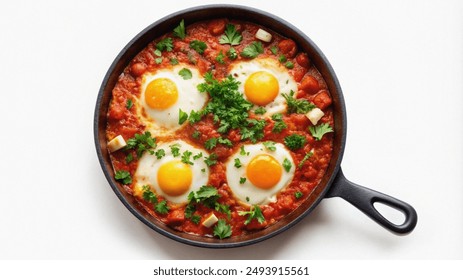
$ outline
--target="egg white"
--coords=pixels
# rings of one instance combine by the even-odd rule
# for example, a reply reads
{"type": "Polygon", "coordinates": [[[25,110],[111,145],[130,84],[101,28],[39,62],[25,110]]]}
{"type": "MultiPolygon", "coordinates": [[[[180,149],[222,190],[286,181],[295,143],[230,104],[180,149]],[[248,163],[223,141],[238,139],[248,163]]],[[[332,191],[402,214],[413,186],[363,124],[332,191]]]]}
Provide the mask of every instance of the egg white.
{"type": "Polygon", "coordinates": [[[140,106],[139,107],[138,115],[142,121],[147,127],[148,130],[155,131],[159,130],[170,131],[174,131],[183,126],[178,123],[179,117],[179,109],[180,109],[188,114],[193,110],[198,111],[204,107],[208,99],[207,93],[200,93],[197,88],[198,84],[205,82],[197,69],[185,64],[179,64],[170,68],[160,69],[155,72],[146,74],[142,78],[141,94],[139,101],[140,106]],[[145,101],[145,92],[147,87],[150,82],[159,78],[168,78],[176,85],[178,92],[178,98],[177,102],[168,108],[161,110],[151,108],[145,101]],[[189,69],[192,74],[192,78],[185,80],[178,72],[184,68],[189,69]]]}
{"type": "MultiPolygon", "coordinates": [[[[268,117],[277,113],[282,113],[286,111],[287,106],[285,98],[282,95],[282,93],[288,94],[292,91],[297,92],[297,84],[293,77],[289,74],[288,70],[277,61],[271,58],[265,58],[261,59],[257,58],[250,61],[237,62],[230,67],[230,73],[236,80],[240,82],[239,91],[243,93],[243,97],[248,100],[244,91],[244,85],[249,76],[258,71],[265,71],[273,75],[277,79],[279,86],[279,90],[278,94],[274,100],[268,104],[264,106],[267,112],[261,116],[268,117]]],[[[256,109],[260,106],[254,105],[253,109],[256,109]]]]}
{"type": "Polygon", "coordinates": [[[152,155],[148,153],[144,153],[140,160],[139,160],[137,169],[134,175],[135,183],[135,188],[139,190],[145,185],[148,185],[156,194],[161,195],[168,201],[178,204],[186,203],[188,199],[188,194],[192,191],[196,191],[200,189],[200,187],[207,184],[209,177],[209,169],[204,161],[204,157],[208,157],[210,155],[203,150],[196,148],[185,142],[180,140],[178,141],[164,143],[158,146],[156,150],[164,149],[165,155],[161,159],[157,159],[156,155],[152,155]],[[188,191],[178,196],[171,196],[163,192],[159,185],[157,176],[159,168],[164,164],[173,161],[181,160],[181,155],[186,151],[192,152],[190,159],[193,163],[193,165],[189,165],[192,171],[192,182],[188,191]],[[180,155],[175,158],[171,151],[171,145],[179,144],[179,149],[180,155]],[[198,154],[202,152],[202,156],[194,161],[193,156],[198,154]]]}
{"type": "Polygon", "coordinates": [[[226,163],[226,175],[229,186],[235,197],[242,203],[248,205],[253,205],[257,204],[262,205],[277,201],[276,200],[276,195],[292,181],[295,170],[294,162],[290,153],[282,144],[278,143],[275,144],[276,151],[269,151],[262,143],[250,145],[244,145],[244,155],[241,154],[241,148],[235,154],[231,155],[229,159],[226,163]],[[251,160],[258,155],[269,155],[276,159],[279,162],[282,169],[282,175],[280,181],[273,187],[269,189],[262,189],[253,185],[246,175],[246,169],[251,160]],[[287,158],[291,164],[291,169],[287,172],[283,167],[283,162],[287,158]],[[240,160],[242,166],[238,168],[234,166],[236,157],[240,160]],[[242,184],[240,184],[240,178],[246,178],[246,181],[242,184]]]}

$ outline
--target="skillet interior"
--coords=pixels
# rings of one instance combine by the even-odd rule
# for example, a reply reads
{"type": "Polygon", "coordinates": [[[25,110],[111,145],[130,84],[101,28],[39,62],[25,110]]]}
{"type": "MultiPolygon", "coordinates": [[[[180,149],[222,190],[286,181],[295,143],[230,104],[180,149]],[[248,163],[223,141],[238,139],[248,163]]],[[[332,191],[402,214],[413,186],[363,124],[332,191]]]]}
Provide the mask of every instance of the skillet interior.
{"type": "Polygon", "coordinates": [[[286,230],[295,224],[312,211],[325,196],[339,170],[345,144],[346,134],[346,112],[342,92],[335,74],[329,63],[323,54],[313,42],[303,33],[289,23],[269,13],[247,7],[231,5],[210,5],[192,8],[175,13],[163,18],[149,26],[132,39],[119,54],[110,67],[101,85],[95,110],[94,123],[94,135],[97,154],[104,173],[110,185],[123,204],[139,219],[149,227],[162,234],[177,241],[196,246],[215,248],[223,248],[243,246],[262,241],[286,230]],[[278,222],[260,231],[242,236],[220,240],[215,238],[202,237],[184,233],[174,230],[147,214],[138,204],[132,196],[127,194],[120,185],[114,179],[114,173],[107,148],[105,132],[107,120],[107,112],[109,105],[112,91],[120,74],[129,63],[148,43],[173,29],[181,19],[185,19],[186,24],[199,21],[214,19],[215,18],[230,18],[253,22],[259,24],[295,41],[300,49],[307,53],[312,62],[321,73],[327,84],[333,99],[335,128],[332,158],[325,175],[310,197],[297,209],[278,222]]]}

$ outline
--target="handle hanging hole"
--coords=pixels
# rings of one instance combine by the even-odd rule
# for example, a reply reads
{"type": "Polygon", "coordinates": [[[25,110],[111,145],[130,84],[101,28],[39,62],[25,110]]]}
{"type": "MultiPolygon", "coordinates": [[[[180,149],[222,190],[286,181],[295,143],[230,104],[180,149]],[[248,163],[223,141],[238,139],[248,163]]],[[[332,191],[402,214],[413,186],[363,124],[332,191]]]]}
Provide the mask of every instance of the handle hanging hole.
{"type": "Polygon", "coordinates": [[[406,218],[404,213],[403,212],[383,203],[379,202],[375,202],[374,201],[373,206],[381,215],[392,223],[396,225],[400,225],[404,224],[406,218]]]}

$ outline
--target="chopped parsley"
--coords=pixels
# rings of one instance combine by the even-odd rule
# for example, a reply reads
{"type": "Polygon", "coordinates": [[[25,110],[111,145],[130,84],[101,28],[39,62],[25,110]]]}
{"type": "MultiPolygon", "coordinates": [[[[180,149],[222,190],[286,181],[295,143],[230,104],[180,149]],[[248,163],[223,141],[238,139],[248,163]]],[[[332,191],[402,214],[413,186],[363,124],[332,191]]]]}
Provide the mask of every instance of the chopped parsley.
{"type": "Polygon", "coordinates": [[[200,121],[202,117],[202,111],[199,111],[191,110],[190,114],[188,119],[191,124],[192,124],[196,123],[200,121]]]}
{"type": "Polygon", "coordinates": [[[282,165],[286,172],[289,172],[291,170],[292,166],[291,162],[286,158],[285,158],[282,165]]]}
{"type": "Polygon", "coordinates": [[[203,54],[205,50],[207,47],[206,43],[202,41],[196,40],[194,40],[190,42],[189,46],[193,49],[200,54],[203,54]]]}
{"type": "Polygon", "coordinates": [[[189,204],[194,203],[200,203],[206,206],[207,207],[214,209],[218,199],[220,198],[218,191],[215,187],[211,186],[202,186],[198,191],[194,191],[190,192],[188,196],[188,200],[189,204]]]}
{"type": "Polygon", "coordinates": [[[152,149],[156,148],[156,139],[152,137],[151,137],[151,132],[147,131],[143,134],[136,134],[131,138],[127,140],[127,145],[124,150],[136,149],[137,157],[140,158],[143,154],[145,151],[149,151],[150,154],[154,154],[154,152],[152,149]]]}
{"type": "Polygon", "coordinates": [[[156,212],[160,213],[161,214],[167,214],[169,210],[166,199],[160,202],[159,203],[158,198],[155,193],[153,193],[148,185],[144,185],[142,188],[143,193],[142,194],[143,199],[148,202],[152,204],[156,212]]]}
{"type": "Polygon", "coordinates": [[[249,152],[246,152],[244,146],[241,146],[240,149],[240,155],[249,155],[249,152]]]}
{"type": "Polygon", "coordinates": [[[155,205],[155,211],[161,214],[167,214],[169,210],[169,208],[167,204],[167,202],[168,201],[164,200],[160,202],[155,205]]]}
{"type": "Polygon", "coordinates": [[[202,152],[199,152],[199,153],[193,156],[193,160],[196,160],[203,157],[203,156],[202,152]]]}
{"type": "Polygon", "coordinates": [[[306,153],[303,159],[299,162],[298,167],[298,168],[302,168],[302,167],[307,160],[313,155],[313,152],[309,151],[311,152],[306,153]]]}
{"type": "Polygon", "coordinates": [[[231,218],[231,212],[229,206],[225,204],[218,203],[216,202],[214,206],[214,208],[215,210],[225,214],[229,217],[227,218],[231,218]]]}
{"type": "Polygon", "coordinates": [[[262,115],[266,113],[266,109],[263,107],[258,107],[255,111],[254,109],[254,113],[260,115],[262,115]]]}
{"type": "Polygon", "coordinates": [[[179,108],[179,117],[178,124],[181,125],[188,119],[188,115],[187,113],[183,111],[179,108]]]}
{"type": "Polygon", "coordinates": [[[180,155],[180,144],[176,143],[178,144],[173,144],[169,146],[171,148],[171,152],[174,157],[176,157],[180,155]]]}
{"type": "Polygon", "coordinates": [[[132,179],[130,173],[128,171],[122,170],[118,170],[117,172],[116,170],[115,176],[114,178],[119,181],[123,183],[125,185],[131,184],[132,183],[132,179]]]}
{"type": "Polygon", "coordinates": [[[298,191],[294,193],[295,198],[298,199],[302,198],[303,197],[303,193],[299,191],[298,191]]]}
{"type": "Polygon", "coordinates": [[[181,157],[181,161],[186,164],[193,165],[193,163],[190,159],[192,155],[192,152],[190,151],[184,151],[181,157]]]}
{"type": "Polygon", "coordinates": [[[333,129],[328,123],[324,123],[317,126],[313,126],[309,127],[309,130],[312,135],[317,141],[321,140],[324,134],[331,132],[333,132],[333,129]]]}
{"type": "Polygon", "coordinates": [[[233,46],[235,45],[239,45],[242,40],[242,37],[240,33],[238,33],[234,25],[230,24],[227,24],[226,27],[224,34],[219,38],[219,43],[222,44],[229,44],[233,46]]]}
{"type": "Polygon", "coordinates": [[[252,42],[251,44],[244,48],[242,52],[241,51],[241,56],[247,58],[256,58],[258,55],[263,53],[265,51],[261,42],[252,42]]]}
{"type": "MultiPolygon", "coordinates": [[[[192,137],[195,139],[199,139],[199,138],[201,135],[201,133],[197,130],[196,130],[192,133],[192,137]]],[[[191,113],[190,116],[191,118],[191,113]]]]}
{"type": "Polygon", "coordinates": [[[215,59],[217,62],[221,64],[225,64],[224,57],[225,59],[225,56],[222,51],[223,50],[221,50],[215,59]]]}
{"type": "Polygon", "coordinates": [[[217,154],[213,153],[211,153],[208,158],[207,156],[204,161],[206,164],[206,165],[210,167],[211,166],[215,165],[217,162],[217,154]]]}
{"type": "Polygon", "coordinates": [[[199,84],[197,89],[201,92],[208,92],[211,98],[203,111],[203,115],[211,113],[214,118],[214,122],[219,124],[217,131],[222,134],[226,133],[231,129],[240,129],[241,140],[249,140],[254,143],[261,139],[264,135],[263,130],[266,124],[265,120],[248,119],[249,115],[248,112],[253,106],[249,101],[245,100],[243,96],[238,89],[239,82],[230,75],[221,81],[215,80],[210,72],[205,74],[205,83],[199,84]]]}
{"type": "Polygon", "coordinates": [[[306,138],[302,135],[296,134],[292,134],[290,135],[285,137],[284,140],[285,145],[291,150],[297,150],[301,148],[305,145],[306,141],[306,138]]]}
{"type": "Polygon", "coordinates": [[[128,164],[134,160],[133,154],[131,153],[127,154],[127,155],[125,159],[126,163],[128,164]]]}
{"type": "Polygon", "coordinates": [[[199,223],[201,220],[201,216],[197,215],[193,215],[190,219],[193,223],[198,224],[199,224],[199,223]]]}
{"type": "Polygon", "coordinates": [[[279,113],[272,115],[271,119],[275,122],[273,128],[272,127],[272,132],[276,133],[280,133],[282,131],[287,128],[287,126],[285,122],[283,121],[283,117],[281,113],[279,113]]]}
{"type": "Polygon", "coordinates": [[[217,138],[211,138],[207,140],[204,144],[205,148],[209,150],[210,150],[216,147],[217,143],[217,138]]]}
{"type": "Polygon", "coordinates": [[[260,207],[256,205],[253,205],[250,209],[249,211],[238,211],[238,214],[241,216],[248,216],[245,222],[243,223],[246,225],[250,223],[253,219],[255,219],[261,224],[265,222],[265,219],[263,215],[260,207]]]}
{"type": "Polygon", "coordinates": [[[190,70],[186,68],[182,68],[178,73],[184,80],[188,80],[192,78],[192,74],[191,70],[190,70]]]}
{"type": "Polygon", "coordinates": [[[276,55],[278,52],[278,47],[276,46],[272,46],[270,49],[272,53],[272,54],[276,55]]]}
{"type": "Polygon", "coordinates": [[[241,162],[239,158],[235,158],[234,161],[234,166],[237,168],[243,167],[242,166],[241,162]]]}
{"type": "Polygon", "coordinates": [[[234,48],[232,46],[226,53],[227,57],[231,60],[235,60],[238,56],[238,54],[234,48]]]}
{"type": "Polygon", "coordinates": [[[157,48],[154,52],[155,55],[159,57],[162,56],[162,52],[158,49],[157,48]]]}
{"type": "Polygon", "coordinates": [[[240,177],[239,183],[242,184],[244,184],[245,183],[247,179],[244,177],[240,177]]]}
{"type": "Polygon", "coordinates": [[[285,67],[289,69],[293,69],[294,67],[294,63],[290,61],[288,61],[285,63],[285,67]]]}
{"type": "Polygon", "coordinates": [[[285,63],[287,60],[286,56],[282,54],[283,55],[280,55],[278,59],[280,63],[285,63]]]}
{"type": "Polygon", "coordinates": [[[126,104],[126,108],[130,110],[132,108],[133,104],[133,103],[132,99],[127,99],[126,104]]]}
{"type": "Polygon", "coordinates": [[[182,19],[178,26],[173,30],[173,35],[181,39],[184,39],[186,36],[186,32],[184,22],[184,20],[182,19]]]}
{"type": "Polygon", "coordinates": [[[159,41],[156,45],[156,49],[160,51],[172,51],[173,49],[173,42],[172,38],[168,37],[159,41]]]}
{"type": "Polygon", "coordinates": [[[288,112],[289,114],[293,113],[304,114],[317,107],[314,104],[304,99],[298,99],[294,98],[294,91],[291,90],[290,94],[282,94],[283,96],[286,100],[288,108],[288,112]]]}
{"type": "Polygon", "coordinates": [[[231,142],[232,141],[226,138],[220,137],[218,139],[218,143],[221,144],[222,144],[228,147],[232,147],[233,145],[233,143],[231,142]]]}
{"type": "Polygon", "coordinates": [[[271,141],[266,141],[264,142],[263,143],[263,144],[267,150],[272,151],[276,151],[276,149],[275,142],[271,141]]]}
{"type": "Polygon", "coordinates": [[[155,155],[157,159],[161,159],[164,155],[165,157],[165,150],[163,149],[158,149],[157,151],[156,149],[155,155]]]}
{"type": "Polygon", "coordinates": [[[214,227],[213,231],[213,235],[218,237],[219,239],[223,239],[231,236],[232,232],[231,227],[229,224],[227,224],[225,220],[221,219],[220,219],[214,227]]]}
{"type": "Polygon", "coordinates": [[[161,57],[159,57],[155,59],[155,63],[157,64],[161,64],[163,60],[163,58],[161,57]]]}
{"type": "Polygon", "coordinates": [[[179,64],[179,62],[177,58],[173,57],[171,58],[170,59],[170,63],[171,65],[175,65],[179,64]]]}

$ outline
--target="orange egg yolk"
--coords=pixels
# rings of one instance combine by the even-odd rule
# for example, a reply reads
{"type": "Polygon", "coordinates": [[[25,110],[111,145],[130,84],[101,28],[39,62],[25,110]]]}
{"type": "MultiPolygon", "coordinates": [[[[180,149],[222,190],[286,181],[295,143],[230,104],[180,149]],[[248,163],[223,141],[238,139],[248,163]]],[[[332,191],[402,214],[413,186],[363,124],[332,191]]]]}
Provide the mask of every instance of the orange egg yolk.
{"type": "Polygon", "coordinates": [[[192,180],[192,171],[189,165],[184,163],[179,160],[176,160],[165,163],[161,165],[158,171],[157,176],[159,186],[164,193],[171,196],[178,196],[183,194],[187,192],[191,186],[192,180]]]}
{"type": "Polygon", "coordinates": [[[178,98],[178,92],[177,87],[173,81],[167,78],[157,78],[150,82],[146,88],[145,93],[145,101],[149,107],[159,110],[163,110],[168,108],[177,102],[178,98]]]}
{"type": "Polygon", "coordinates": [[[246,174],[251,183],[257,187],[263,189],[269,189],[273,187],[280,181],[282,173],[282,168],[280,164],[276,159],[269,155],[259,155],[253,158],[249,163],[246,169],[246,174]]]}
{"type": "Polygon", "coordinates": [[[266,105],[274,100],[277,96],[279,92],[279,85],[278,81],[275,76],[265,71],[258,71],[250,75],[245,82],[244,87],[245,95],[249,101],[256,105],[262,106],[266,105]]]}

